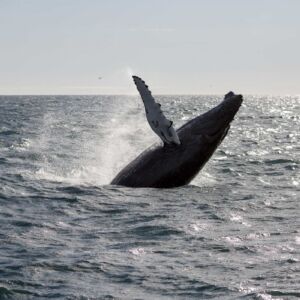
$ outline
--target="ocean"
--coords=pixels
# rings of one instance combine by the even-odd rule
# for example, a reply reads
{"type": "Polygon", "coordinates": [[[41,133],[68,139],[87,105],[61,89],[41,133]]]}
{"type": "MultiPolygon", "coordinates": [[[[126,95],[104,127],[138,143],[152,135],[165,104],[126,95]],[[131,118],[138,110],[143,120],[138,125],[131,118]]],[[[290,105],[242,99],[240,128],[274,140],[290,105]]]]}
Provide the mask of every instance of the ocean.
{"type": "MultiPolygon", "coordinates": [[[[300,299],[300,293],[300,130],[300,96],[264,96],[244,95],[244,102],[231,126],[229,133],[205,167],[190,185],[171,189],[131,188],[113,186],[109,183],[122,167],[158,139],[151,130],[146,120],[141,99],[136,96],[0,96],[0,299],[239,299],[300,299]]],[[[173,121],[176,128],[220,102],[223,96],[157,96],[166,114],[173,121]]]]}

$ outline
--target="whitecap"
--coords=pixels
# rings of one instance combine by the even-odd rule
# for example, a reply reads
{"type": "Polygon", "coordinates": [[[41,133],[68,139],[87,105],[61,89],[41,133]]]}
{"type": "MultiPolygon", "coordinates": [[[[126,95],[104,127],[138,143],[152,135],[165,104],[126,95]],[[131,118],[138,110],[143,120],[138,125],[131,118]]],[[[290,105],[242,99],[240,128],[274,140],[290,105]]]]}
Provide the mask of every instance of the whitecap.
{"type": "Polygon", "coordinates": [[[146,250],[145,252],[144,248],[138,247],[139,248],[135,248],[129,249],[129,252],[134,255],[138,256],[146,254],[146,250]]]}
{"type": "Polygon", "coordinates": [[[226,242],[230,244],[237,245],[241,244],[242,242],[241,238],[233,236],[227,236],[223,238],[226,242]]]}

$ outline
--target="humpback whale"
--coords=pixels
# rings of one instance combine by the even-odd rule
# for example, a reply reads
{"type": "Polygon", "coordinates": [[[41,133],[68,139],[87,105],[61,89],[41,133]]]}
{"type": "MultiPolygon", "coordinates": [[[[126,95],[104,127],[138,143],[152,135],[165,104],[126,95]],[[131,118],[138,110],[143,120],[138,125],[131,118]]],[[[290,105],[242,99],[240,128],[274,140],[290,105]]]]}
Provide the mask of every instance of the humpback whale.
{"type": "Polygon", "coordinates": [[[172,121],[167,120],[164,116],[159,104],[155,102],[148,87],[142,79],[133,75],[133,79],[144,103],[147,119],[154,132],[162,139],[163,143],[157,143],[151,146],[121,170],[112,181],[111,184],[132,187],[172,188],[188,184],[198,173],[203,167],[223,140],[227,134],[235,115],[241,106],[243,99],[242,95],[237,95],[232,92],[227,93],[221,103],[207,112],[191,120],[175,131],[172,125],[172,121]]]}

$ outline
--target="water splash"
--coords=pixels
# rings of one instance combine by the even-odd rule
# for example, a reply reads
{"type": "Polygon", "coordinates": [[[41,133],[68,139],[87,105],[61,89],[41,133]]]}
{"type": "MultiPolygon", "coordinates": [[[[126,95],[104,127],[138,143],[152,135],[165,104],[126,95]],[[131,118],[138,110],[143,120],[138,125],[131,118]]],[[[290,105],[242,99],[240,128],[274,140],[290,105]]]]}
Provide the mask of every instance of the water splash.
{"type": "Polygon", "coordinates": [[[65,115],[50,112],[45,114],[40,128],[30,150],[34,152],[39,159],[36,163],[36,168],[34,175],[39,179],[44,179],[52,181],[67,182],[75,184],[84,184],[103,185],[108,184],[117,172],[148,145],[150,146],[157,139],[152,135],[145,118],[144,113],[137,98],[131,97],[121,98],[108,99],[107,103],[100,103],[99,117],[95,111],[90,117],[90,126],[87,128],[83,128],[83,124],[79,124],[76,120],[76,116],[69,115],[66,120],[65,115]],[[69,153],[66,157],[66,147],[69,153]]]}

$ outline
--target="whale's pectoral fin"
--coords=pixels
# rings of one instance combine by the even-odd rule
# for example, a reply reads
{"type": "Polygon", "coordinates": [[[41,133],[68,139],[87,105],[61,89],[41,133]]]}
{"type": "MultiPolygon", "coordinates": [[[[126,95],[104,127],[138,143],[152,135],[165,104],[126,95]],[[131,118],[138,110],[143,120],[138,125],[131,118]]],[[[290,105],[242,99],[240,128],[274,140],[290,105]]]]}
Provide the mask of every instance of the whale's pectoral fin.
{"type": "Polygon", "coordinates": [[[173,126],[173,122],[167,119],[164,115],[161,109],[161,105],[158,103],[156,103],[148,87],[142,79],[136,76],[132,76],[135,84],[139,92],[144,104],[146,112],[146,116],[149,124],[152,129],[160,138],[165,144],[173,144],[180,145],[180,141],[178,136],[173,126]]]}
{"type": "Polygon", "coordinates": [[[150,90],[149,90],[147,85],[145,83],[140,77],[136,76],[132,76],[135,84],[137,88],[144,103],[146,109],[151,106],[150,104],[154,105],[155,104],[155,100],[152,95],[150,90]]]}

